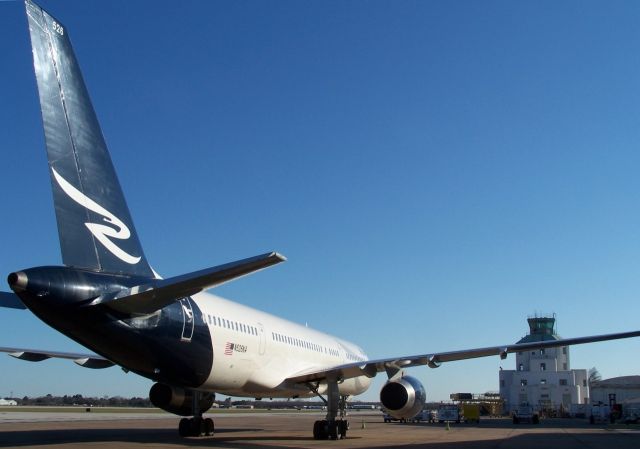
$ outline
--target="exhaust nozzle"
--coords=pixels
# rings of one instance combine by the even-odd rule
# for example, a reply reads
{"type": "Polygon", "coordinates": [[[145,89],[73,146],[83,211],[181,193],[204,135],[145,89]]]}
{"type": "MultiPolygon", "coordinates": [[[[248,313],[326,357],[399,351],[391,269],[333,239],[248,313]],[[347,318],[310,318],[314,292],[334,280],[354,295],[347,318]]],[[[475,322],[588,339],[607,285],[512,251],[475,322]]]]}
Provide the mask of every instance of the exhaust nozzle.
{"type": "Polygon", "coordinates": [[[14,272],[9,275],[7,280],[10,287],[16,293],[20,292],[25,291],[28,283],[27,275],[23,272],[14,272]]]}

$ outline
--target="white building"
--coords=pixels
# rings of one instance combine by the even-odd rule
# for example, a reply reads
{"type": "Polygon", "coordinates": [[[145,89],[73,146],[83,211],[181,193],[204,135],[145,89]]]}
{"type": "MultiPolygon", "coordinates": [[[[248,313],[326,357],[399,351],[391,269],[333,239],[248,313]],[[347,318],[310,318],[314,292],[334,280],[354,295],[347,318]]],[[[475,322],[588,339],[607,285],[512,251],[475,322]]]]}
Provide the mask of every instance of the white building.
{"type": "MultiPolygon", "coordinates": [[[[500,396],[504,403],[504,412],[511,412],[519,405],[524,403],[532,405],[539,411],[543,410],[556,412],[569,411],[572,405],[589,403],[588,375],[586,369],[579,369],[571,370],[570,363],[569,347],[560,347],[533,351],[524,351],[516,353],[516,370],[500,370],[499,376],[500,396]]],[[[555,317],[533,317],[528,319],[530,333],[517,343],[522,343],[538,341],[556,340],[561,338],[555,333],[555,317]]]]}
{"type": "Polygon", "coordinates": [[[640,376],[624,376],[593,382],[591,386],[591,400],[593,404],[603,403],[608,404],[615,399],[615,403],[623,404],[632,403],[640,403],[640,376]]]}
{"type": "Polygon", "coordinates": [[[12,400],[2,399],[0,398],[0,406],[16,406],[17,404],[18,403],[14,400],[12,400]]]}

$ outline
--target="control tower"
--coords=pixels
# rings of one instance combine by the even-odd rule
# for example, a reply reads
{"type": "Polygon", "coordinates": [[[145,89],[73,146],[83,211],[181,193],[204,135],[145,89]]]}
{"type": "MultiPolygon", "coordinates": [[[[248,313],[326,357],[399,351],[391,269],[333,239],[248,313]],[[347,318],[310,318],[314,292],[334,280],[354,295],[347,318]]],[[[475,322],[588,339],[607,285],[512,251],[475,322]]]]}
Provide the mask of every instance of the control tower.
{"type": "MultiPolygon", "coordinates": [[[[569,347],[560,347],[516,352],[516,370],[500,370],[499,374],[500,396],[504,401],[506,411],[513,411],[519,404],[527,404],[532,405],[539,411],[545,411],[549,413],[567,412],[576,404],[589,404],[589,392],[587,384],[587,369],[571,370],[570,365],[569,347]]],[[[516,343],[523,343],[561,339],[556,332],[555,326],[556,320],[554,315],[548,316],[534,316],[527,319],[529,326],[529,333],[516,343]]]]}

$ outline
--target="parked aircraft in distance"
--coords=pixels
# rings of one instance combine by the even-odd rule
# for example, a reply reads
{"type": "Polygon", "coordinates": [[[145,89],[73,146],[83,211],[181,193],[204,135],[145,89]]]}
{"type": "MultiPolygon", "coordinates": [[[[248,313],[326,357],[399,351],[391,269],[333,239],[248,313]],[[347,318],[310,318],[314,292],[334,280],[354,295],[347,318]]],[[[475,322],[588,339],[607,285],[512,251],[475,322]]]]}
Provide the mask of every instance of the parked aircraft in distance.
{"type": "Polygon", "coordinates": [[[162,280],[152,269],[141,246],[64,24],[30,1],[25,0],[48,157],[63,265],[27,268],[8,274],[8,284],[13,291],[0,294],[1,306],[31,310],[40,319],[95,353],[83,354],[5,347],[0,350],[27,361],[39,361],[53,357],[69,359],[86,368],[103,368],[116,365],[154,381],[149,394],[154,405],[180,416],[179,431],[182,436],[212,435],[214,422],[202,416],[212,405],[215,393],[254,398],[289,398],[319,396],[327,405],[326,418],[315,422],[312,433],[316,439],[336,439],[346,437],[348,424],[345,418],[346,398],[367,391],[374,376],[383,371],[389,378],[380,393],[380,401],[392,417],[409,419],[422,410],[426,399],[424,387],[418,379],[404,374],[406,368],[423,365],[435,368],[444,362],[496,355],[502,358],[513,352],[640,336],[640,331],[522,344],[511,344],[449,352],[437,352],[370,360],[359,345],[203,291],[286,260],[282,255],[272,252],[162,280]]]}

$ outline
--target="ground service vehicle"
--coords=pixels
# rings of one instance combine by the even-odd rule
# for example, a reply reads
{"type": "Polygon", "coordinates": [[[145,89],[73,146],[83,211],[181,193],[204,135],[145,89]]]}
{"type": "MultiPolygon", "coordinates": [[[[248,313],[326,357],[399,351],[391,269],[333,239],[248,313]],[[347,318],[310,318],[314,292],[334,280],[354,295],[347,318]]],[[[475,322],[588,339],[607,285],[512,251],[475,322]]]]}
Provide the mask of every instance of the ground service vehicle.
{"type": "Polygon", "coordinates": [[[606,423],[610,421],[611,415],[611,407],[608,405],[602,404],[592,405],[589,421],[591,424],[602,423],[606,423]]]}
{"type": "Polygon", "coordinates": [[[513,414],[513,424],[525,423],[539,424],[539,417],[538,413],[534,411],[533,406],[526,404],[521,404],[516,410],[513,414]]]}
{"type": "Polygon", "coordinates": [[[438,410],[438,422],[440,423],[449,422],[453,422],[460,423],[460,414],[459,409],[457,405],[447,405],[441,406],[438,410]]]}
{"type": "Polygon", "coordinates": [[[464,422],[467,423],[471,422],[478,423],[480,422],[480,408],[479,404],[474,404],[468,403],[470,404],[463,404],[462,408],[463,412],[464,422]]]}

